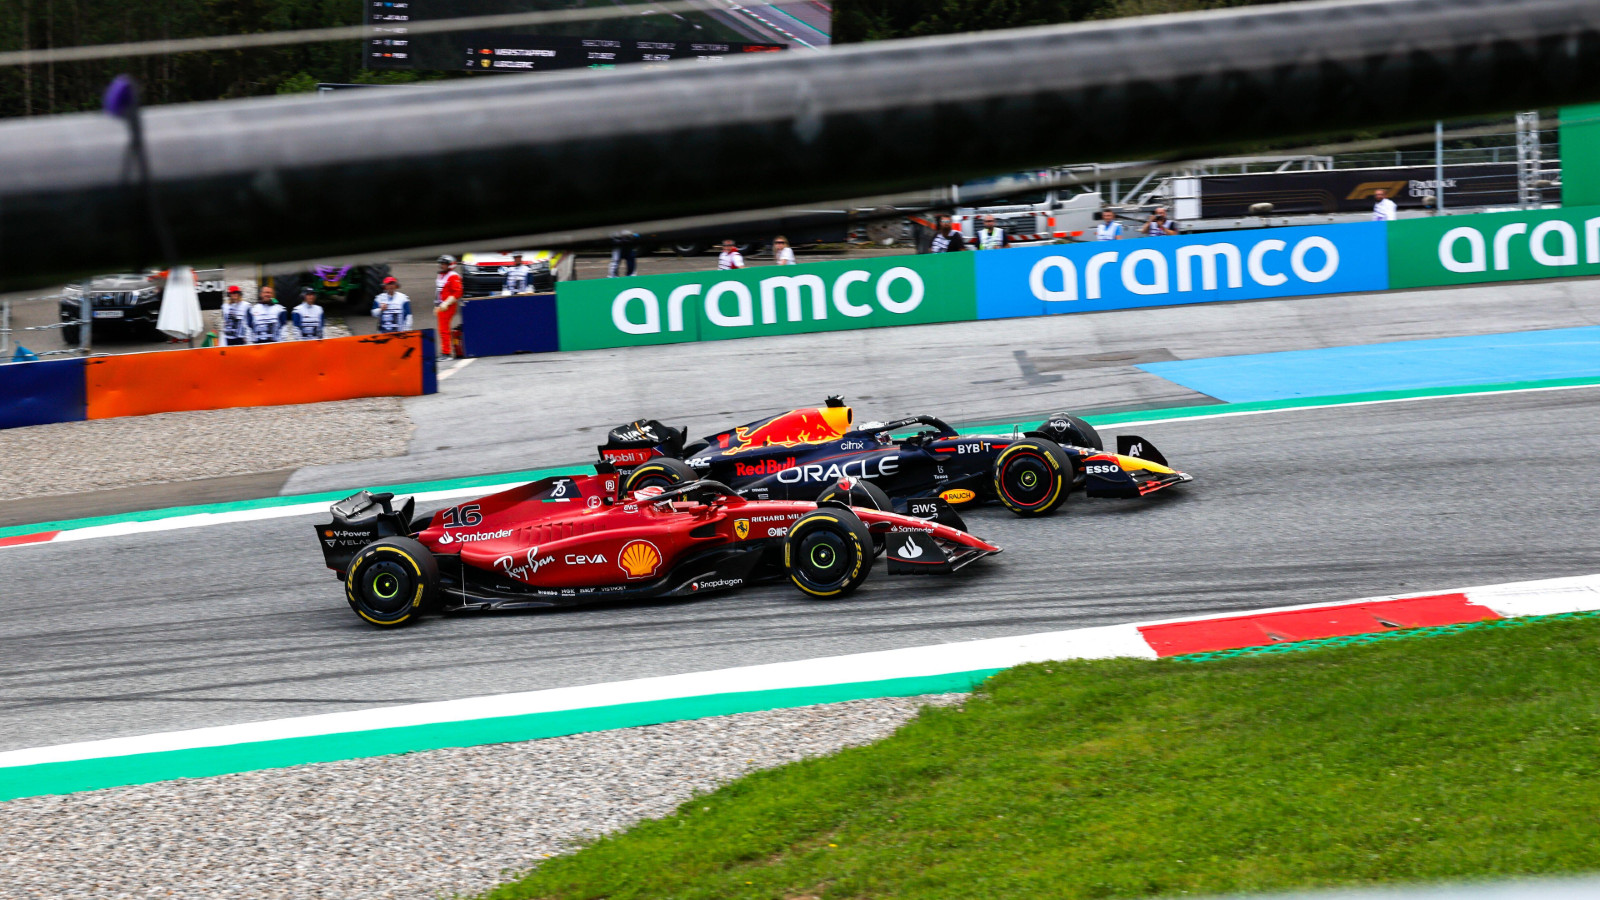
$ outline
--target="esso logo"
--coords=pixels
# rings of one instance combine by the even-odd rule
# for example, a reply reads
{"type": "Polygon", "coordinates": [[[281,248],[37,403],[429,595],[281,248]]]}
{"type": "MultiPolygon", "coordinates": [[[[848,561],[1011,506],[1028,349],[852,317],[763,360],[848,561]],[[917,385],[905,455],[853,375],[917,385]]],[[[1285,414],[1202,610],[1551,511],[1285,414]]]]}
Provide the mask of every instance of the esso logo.
{"type": "Polygon", "coordinates": [[[1119,466],[1107,464],[1092,464],[1085,467],[1086,472],[1090,474],[1111,474],[1120,473],[1122,470],[1119,466]]]}

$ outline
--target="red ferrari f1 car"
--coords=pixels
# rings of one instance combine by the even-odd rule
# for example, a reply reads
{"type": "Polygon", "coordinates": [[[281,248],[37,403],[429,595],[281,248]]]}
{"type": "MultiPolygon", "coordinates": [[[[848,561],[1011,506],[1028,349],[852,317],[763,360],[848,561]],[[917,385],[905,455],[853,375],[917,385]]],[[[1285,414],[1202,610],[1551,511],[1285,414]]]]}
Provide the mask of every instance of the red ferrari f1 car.
{"type": "Polygon", "coordinates": [[[1001,549],[954,527],[874,508],[849,506],[856,483],[841,484],[843,501],[750,501],[719,482],[706,480],[621,494],[621,477],[607,466],[597,474],[547,478],[413,519],[414,497],[397,504],[392,495],[361,492],[332,505],[332,522],[316,527],[327,565],[343,580],[349,605],[364,621],[383,627],[406,625],[425,613],[563,606],[614,600],[691,596],[784,577],[812,598],[836,598],[851,593],[864,581],[877,554],[887,555],[889,574],[950,573],[1001,549]]]}

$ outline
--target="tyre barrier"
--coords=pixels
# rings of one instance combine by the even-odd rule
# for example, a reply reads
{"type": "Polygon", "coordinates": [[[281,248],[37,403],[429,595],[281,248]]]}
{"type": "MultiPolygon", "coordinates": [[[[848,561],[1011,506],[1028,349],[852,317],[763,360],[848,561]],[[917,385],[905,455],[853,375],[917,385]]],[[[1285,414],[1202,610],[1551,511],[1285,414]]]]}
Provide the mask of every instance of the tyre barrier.
{"type": "Polygon", "coordinates": [[[413,396],[437,392],[435,337],[429,330],[319,340],[143,353],[0,366],[0,428],[180,411],[298,404],[383,396],[413,396]]]}

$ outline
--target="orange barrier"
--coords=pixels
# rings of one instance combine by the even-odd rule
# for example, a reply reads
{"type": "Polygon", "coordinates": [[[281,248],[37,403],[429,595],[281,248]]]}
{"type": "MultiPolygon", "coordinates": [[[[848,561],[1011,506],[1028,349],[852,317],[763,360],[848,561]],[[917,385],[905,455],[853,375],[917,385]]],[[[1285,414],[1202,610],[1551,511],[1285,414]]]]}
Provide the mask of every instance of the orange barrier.
{"type": "Polygon", "coordinates": [[[93,357],[86,360],[87,418],[96,419],[177,411],[297,404],[380,396],[407,396],[433,392],[435,363],[432,331],[411,332],[304,341],[93,357]]]}

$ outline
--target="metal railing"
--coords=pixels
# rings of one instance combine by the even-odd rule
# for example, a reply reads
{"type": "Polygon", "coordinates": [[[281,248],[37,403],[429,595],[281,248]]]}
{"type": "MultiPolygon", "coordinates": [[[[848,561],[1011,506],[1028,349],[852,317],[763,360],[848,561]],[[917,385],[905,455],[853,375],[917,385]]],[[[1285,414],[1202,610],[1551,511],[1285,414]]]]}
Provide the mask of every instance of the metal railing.
{"type": "Polygon", "coordinates": [[[92,321],[85,316],[90,307],[85,303],[79,304],[79,319],[75,321],[59,321],[58,305],[63,296],[58,294],[17,300],[0,300],[0,365],[60,356],[89,356],[92,351],[92,321]],[[42,347],[32,346],[17,339],[18,335],[34,333],[43,338],[47,333],[76,329],[76,341],[67,340],[67,335],[63,334],[63,347],[42,347]],[[34,304],[49,304],[49,321],[18,325],[15,312],[19,307],[31,313],[22,317],[23,321],[37,321],[43,316],[28,308],[34,304]],[[25,348],[30,356],[17,358],[18,348],[25,348]]]}

